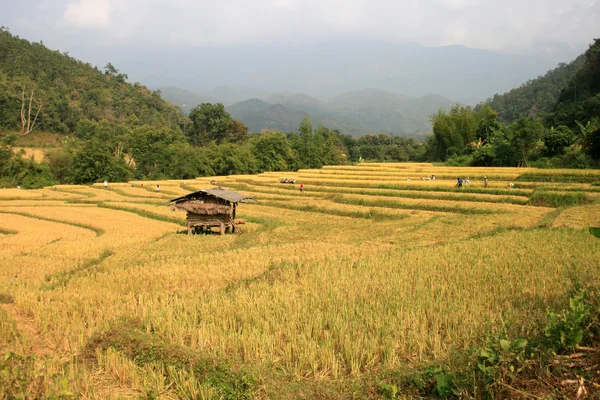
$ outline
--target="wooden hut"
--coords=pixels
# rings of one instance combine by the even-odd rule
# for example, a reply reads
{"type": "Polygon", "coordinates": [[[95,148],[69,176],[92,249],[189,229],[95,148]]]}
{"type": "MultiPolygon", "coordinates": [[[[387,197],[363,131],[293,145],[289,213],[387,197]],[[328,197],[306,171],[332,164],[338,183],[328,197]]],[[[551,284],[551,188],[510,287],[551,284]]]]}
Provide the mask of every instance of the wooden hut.
{"type": "Polygon", "coordinates": [[[239,229],[238,225],[245,222],[242,220],[236,220],[237,203],[242,202],[256,202],[252,198],[237,192],[219,187],[201,190],[170,200],[170,203],[173,210],[187,211],[187,221],[188,235],[195,231],[207,229],[214,227],[219,227],[221,235],[229,231],[234,232],[239,229]]]}

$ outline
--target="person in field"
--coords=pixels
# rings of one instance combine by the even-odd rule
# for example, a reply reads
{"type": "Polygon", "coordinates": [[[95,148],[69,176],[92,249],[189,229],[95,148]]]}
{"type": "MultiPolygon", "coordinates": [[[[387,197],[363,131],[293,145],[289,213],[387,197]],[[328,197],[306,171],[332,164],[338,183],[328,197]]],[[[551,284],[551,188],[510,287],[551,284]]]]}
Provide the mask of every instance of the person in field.
{"type": "Polygon", "coordinates": [[[470,181],[469,177],[466,177],[465,182],[466,185],[470,185],[470,181]]]}
{"type": "Polygon", "coordinates": [[[488,178],[486,177],[484,177],[484,188],[488,188],[488,183],[489,185],[488,181],[488,178]]]}
{"type": "Polygon", "coordinates": [[[459,188],[462,188],[463,182],[462,178],[460,177],[458,178],[457,179],[457,185],[455,185],[459,188]]]}
{"type": "Polygon", "coordinates": [[[513,189],[514,187],[514,183],[512,182],[511,181],[508,185],[510,189],[513,189]]]}
{"type": "Polygon", "coordinates": [[[435,175],[432,175],[431,178],[431,180],[435,180],[435,175]]]}
{"type": "Polygon", "coordinates": [[[158,192],[160,192],[160,187],[157,183],[155,191],[158,192]]]}
{"type": "Polygon", "coordinates": [[[108,187],[108,183],[107,180],[104,180],[103,184],[106,189],[108,187]]]}
{"type": "Polygon", "coordinates": [[[302,183],[300,183],[300,192],[304,192],[304,184],[302,183]]]}

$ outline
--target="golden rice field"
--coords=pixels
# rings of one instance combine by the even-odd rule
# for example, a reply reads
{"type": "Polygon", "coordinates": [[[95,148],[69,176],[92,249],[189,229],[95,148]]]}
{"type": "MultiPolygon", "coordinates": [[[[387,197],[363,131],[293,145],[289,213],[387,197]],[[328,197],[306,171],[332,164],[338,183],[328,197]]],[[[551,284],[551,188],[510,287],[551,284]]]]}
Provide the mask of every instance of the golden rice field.
{"type": "Polygon", "coordinates": [[[565,308],[574,279],[592,285],[600,284],[600,242],[587,232],[589,226],[600,226],[600,171],[436,167],[430,164],[385,163],[215,178],[219,185],[254,196],[258,203],[240,205],[238,215],[248,221],[240,234],[187,236],[184,213],[170,211],[167,200],[211,185],[211,177],[184,181],[143,181],[86,186],[61,186],[29,191],[14,189],[0,190],[0,353],[12,356],[12,387],[0,378],[0,399],[23,392],[31,398],[119,399],[123,398],[200,399],[263,398],[292,399],[380,398],[378,382],[422,364],[448,359],[458,352],[482,344],[488,334],[501,331],[520,336],[535,331],[548,310],[565,308]],[[470,185],[460,189],[454,187],[457,176],[470,177],[470,185]],[[279,183],[282,177],[297,179],[296,185],[279,183]],[[490,179],[489,188],[483,189],[483,177],[490,179]],[[300,181],[306,185],[303,194],[297,189],[300,181]],[[433,174],[436,180],[420,180],[433,174]]]}

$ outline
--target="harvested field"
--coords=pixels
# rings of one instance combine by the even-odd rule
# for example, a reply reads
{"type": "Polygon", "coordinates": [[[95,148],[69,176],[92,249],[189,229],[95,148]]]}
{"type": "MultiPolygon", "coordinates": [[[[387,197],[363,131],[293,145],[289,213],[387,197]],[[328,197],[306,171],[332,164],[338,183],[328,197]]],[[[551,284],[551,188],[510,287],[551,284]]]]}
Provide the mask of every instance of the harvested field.
{"type": "MultiPolygon", "coordinates": [[[[548,312],[566,309],[573,290],[573,277],[591,287],[600,287],[600,242],[587,232],[590,225],[600,225],[599,171],[437,167],[431,164],[381,163],[244,176],[212,177],[183,181],[157,181],[68,186],[36,190],[0,189],[0,352],[11,355],[10,366],[24,371],[25,389],[38,398],[63,397],[99,398],[306,399],[389,398],[382,389],[426,365],[450,363],[460,354],[485,345],[488,337],[500,334],[512,337],[538,335],[548,312]],[[254,197],[258,204],[240,204],[236,214],[247,221],[240,234],[187,234],[184,212],[170,211],[168,200],[210,186],[213,178],[222,186],[254,197]],[[471,184],[460,189],[454,187],[457,176],[470,177],[471,184]],[[296,178],[296,185],[279,184],[281,176],[296,178]],[[485,175],[491,181],[488,189],[482,186],[485,175]],[[434,174],[435,180],[420,180],[434,174]]],[[[0,377],[0,397],[10,397],[17,390],[0,377]]],[[[424,394],[415,387],[403,389],[407,398],[424,394]]],[[[589,385],[590,396],[599,392],[589,385]]]]}

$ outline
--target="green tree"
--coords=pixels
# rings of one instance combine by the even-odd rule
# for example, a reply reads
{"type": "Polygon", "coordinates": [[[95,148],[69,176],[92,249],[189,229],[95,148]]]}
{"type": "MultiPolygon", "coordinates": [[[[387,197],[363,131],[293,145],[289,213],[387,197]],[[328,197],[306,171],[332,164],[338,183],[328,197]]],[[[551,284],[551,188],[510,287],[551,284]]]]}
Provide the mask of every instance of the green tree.
{"type": "Polygon", "coordinates": [[[217,175],[248,174],[252,174],[258,172],[256,161],[252,152],[248,146],[234,143],[225,143],[218,145],[213,142],[203,148],[202,155],[203,159],[208,160],[211,167],[217,175]]]}
{"type": "Polygon", "coordinates": [[[431,155],[434,160],[439,160],[443,161],[452,156],[465,154],[468,145],[476,140],[478,125],[474,114],[469,107],[465,107],[458,105],[454,105],[448,113],[440,109],[437,114],[432,115],[431,120],[434,137],[428,140],[431,155]]]}
{"type": "Polygon", "coordinates": [[[107,143],[94,139],[87,142],[82,150],[75,155],[73,163],[73,183],[80,184],[86,184],[105,180],[121,182],[126,181],[131,177],[132,173],[130,168],[124,160],[122,156],[113,154],[112,148],[107,143]]]}
{"type": "Polygon", "coordinates": [[[257,162],[258,169],[262,171],[285,171],[295,168],[296,161],[291,147],[285,135],[279,131],[264,131],[252,144],[252,151],[257,162]]]}
{"type": "Polygon", "coordinates": [[[233,128],[233,120],[228,112],[226,112],[223,104],[202,103],[190,111],[189,116],[191,123],[187,126],[186,135],[191,144],[197,146],[205,145],[212,141],[216,141],[218,144],[224,142],[229,136],[228,132],[232,132],[233,128]]]}
{"type": "Polygon", "coordinates": [[[73,167],[74,155],[69,149],[57,148],[49,151],[45,154],[45,158],[53,175],[59,183],[72,183],[73,173],[72,169],[73,167]]]}
{"type": "Polygon", "coordinates": [[[565,153],[566,148],[572,144],[574,140],[574,135],[571,129],[566,126],[562,125],[556,128],[552,127],[545,131],[543,138],[544,146],[545,144],[544,154],[548,156],[554,156],[561,155],[565,153]]]}
{"type": "Polygon", "coordinates": [[[529,166],[529,159],[535,149],[539,146],[539,142],[542,138],[544,134],[544,127],[540,121],[526,118],[522,118],[509,126],[510,140],[511,146],[518,155],[520,159],[518,165],[521,166],[529,166]]]}

